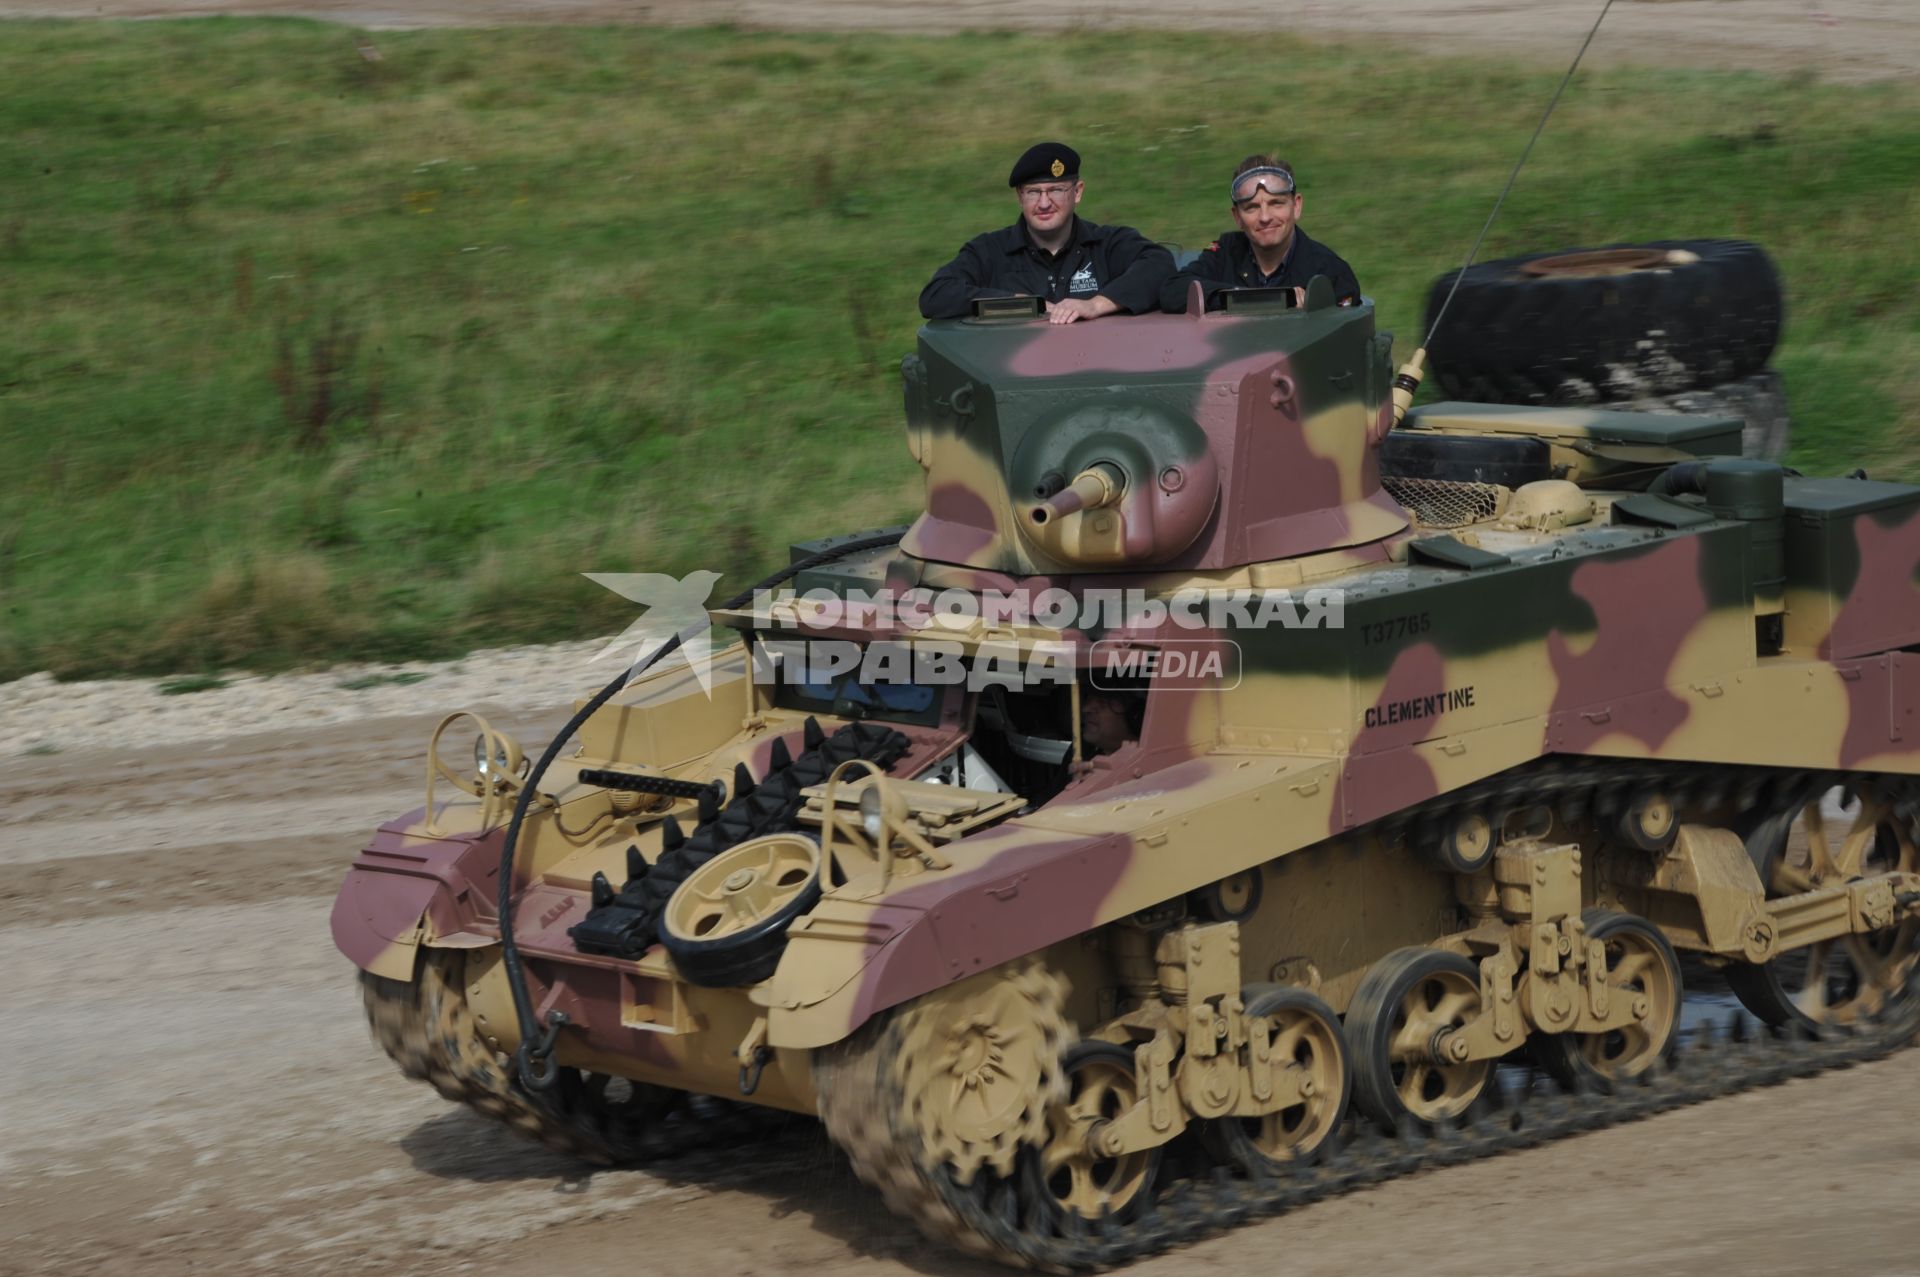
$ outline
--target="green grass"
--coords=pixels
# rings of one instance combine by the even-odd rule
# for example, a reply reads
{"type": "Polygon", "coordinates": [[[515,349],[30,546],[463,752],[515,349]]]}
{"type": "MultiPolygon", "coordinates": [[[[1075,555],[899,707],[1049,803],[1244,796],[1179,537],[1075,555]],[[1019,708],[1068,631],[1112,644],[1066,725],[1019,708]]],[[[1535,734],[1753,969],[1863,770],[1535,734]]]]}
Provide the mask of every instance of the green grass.
{"type": "MultiPolygon", "coordinates": [[[[1244,152],[1278,148],[1302,170],[1309,229],[1345,254],[1407,348],[1432,278],[1458,262],[1555,82],[1557,70],[1261,38],[1074,33],[925,39],[650,30],[531,29],[381,34],[371,62],[348,30],[296,20],[135,23],[8,22],[0,33],[0,359],[0,679],[46,668],[64,676],[427,656],[618,629],[631,608],[581,571],[727,569],[723,593],[781,559],[790,540],[899,520],[918,505],[918,475],[899,436],[896,359],[913,344],[918,286],[970,234],[1013,218],[1002,174],[1027,141],[1060,135],[1084,154],[1090,216],[1197,246],[1224,228],[1220,181],[1244,152]]],[[[1790,332],[1777,358],[1793,394],[1799,463],[1914,475],[1920,419],[1920,88],[1840,87],[1751,75],[1608,69],[1580,74],[1515,191],[1483,255],[1623,240],[1734,234],[1766,243],[1789,282],[1790,332]]]]}
{"type": "Polygon", "coordinates": [[[182,695],[205,691],[220,690],[230,685],[229,681],[216,675],[197,674],[176,677],[160,682],[157,688],[158,694],[169,696],[182,695]]]}
{"type": "Polygon", "coordinates": [[[374,673],[343,680],[336,685],[342,689],[351,691],[368,690],[383,686],[408,686],[425,680],[429,675],[422,672],[399,672],[395,673],[374,673]]]}

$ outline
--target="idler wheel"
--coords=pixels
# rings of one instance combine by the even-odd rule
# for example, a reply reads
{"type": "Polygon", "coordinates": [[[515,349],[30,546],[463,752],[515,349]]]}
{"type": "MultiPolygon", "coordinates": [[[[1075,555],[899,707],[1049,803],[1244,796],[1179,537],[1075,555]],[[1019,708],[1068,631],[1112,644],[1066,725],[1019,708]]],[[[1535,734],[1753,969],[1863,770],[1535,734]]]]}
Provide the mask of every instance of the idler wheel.
{"type": "Polygon", "coordinates": [[[1313,1085],[1302,1103],[1254,1117],[1227,1116],[1202,1127],[1203,1138],[1216,1159],[1256,1176],[1278,1174],[1311,1163],[1330,1149],[1347,1113],[1352,1087],[1348,1052],[1339,1019],[1323,1001],[1303,988],[1258,984],[1243,992],[1247,1019],[1265,1019],[1266,1026],[1250,1025],[1251,1032],[1266,1032],[1275,1079],[1290,1072],[1313,1085]]]}
{"type": "MultiPolygon", "coordinates": [[[[1920,922],[1908,917],[1880,930],[1815,942],[1758,964],[1738,963],[1727,968],[1728,983],[1747,1009],[1769,1024],[1814,1027],[1860,1023],[1913,996],[1916,972],[1920,967],[1920,922]]],[[[1883,797],[1846,793],[1836,788],[1786,806],[1760,823],[1746,843],[1770,899],[1882,873],[1920,871],[1920,853],[1911,827],[1883,797]]]]}
{"type": "Polygon", "coordinates": [[[1590,1034],[1540,1034],[1531,1039],[1532,1051],[1540,1065],[1570,1090],[1611,1092],[1615,1085],[1643,1074],[1670,1052],[1676,1043],[1682,998],[1682,976],[1674,949],[1659,929],[1638,916],[1596,909],[1583,914],[1587,938],[1605,943],[1609,998],[1646,999],[1648,1013],[1631,1027],[1590,1034]]]}
{"type": "Polygon", "coordinates": [[[726,850],[693,871],[670,897],[661,921],[661,937],[682,978],[707,987],[736,987],[758,983],[773,974],[784,948],[788,925],[812,908],[821,896],[819,844],[806,835],[786,833],[763,836],[726,850]]]}
{"type": "Polygon", "coordinates": [[[1372,967],[1361,982],[1345,1020],[1351,1056],[1355,1105],[1382,1128],[1392,1132],[1408,1119],[1426,1128],[1462,1116],[1481,1094],[1493,1072],[1490,1059],[1442,1065],[1432,1053],[1439,1036],[1465,1024],[1481,1010],[1478,970],[1470,960],[1445,950],[1415,947],[1390,952],[1372,967]]]}
{"type": "Polygon", "coordinates": [[[1031,1150],[1024,1167],[1026,1196],[1060,1219],[1071,1215],[1090,1222],[1109,1215],[1118,1220],[1130,1219],[1151,1200],[1163,1153],[1159,1146],[1111,1157],[1101,1157],[1090,1149],[1088,1137],[1097,1124],[1118,1118],[1140,1099],[1132,1050],[1102,1040],[1076,1043],[1061,1059],[1067,1090],[1066,1097],[1048,1108],[1046,1142],[1031,1150]]]}

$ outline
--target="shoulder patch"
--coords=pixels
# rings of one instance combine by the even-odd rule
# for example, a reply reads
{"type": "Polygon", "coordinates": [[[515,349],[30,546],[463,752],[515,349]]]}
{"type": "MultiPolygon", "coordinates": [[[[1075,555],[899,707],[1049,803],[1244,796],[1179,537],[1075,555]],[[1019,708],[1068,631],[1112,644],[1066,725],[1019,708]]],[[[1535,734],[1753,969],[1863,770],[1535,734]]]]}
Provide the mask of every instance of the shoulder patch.
{"type": "Polygon", "coordinates": [[[1205,251],[1213,252],[1217,252],[1220,246],[1218,239],[1209,243],[1205,251]]]}

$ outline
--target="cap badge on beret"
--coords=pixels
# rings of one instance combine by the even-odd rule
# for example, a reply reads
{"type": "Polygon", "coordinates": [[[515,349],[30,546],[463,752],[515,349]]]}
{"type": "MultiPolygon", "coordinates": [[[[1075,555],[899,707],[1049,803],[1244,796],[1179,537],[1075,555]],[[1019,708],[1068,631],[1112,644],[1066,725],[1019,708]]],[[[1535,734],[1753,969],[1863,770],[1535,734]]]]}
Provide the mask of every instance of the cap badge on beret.
{"type": "Polygon", "coordinates": [[[1058,142],[1042,142],[1027,149],[1015,163],[1009,175],[1009,185],[1016,188],[1034,182],[1076,178],[1079,171],[1080,157],[1074,150],[1058,142]]]}

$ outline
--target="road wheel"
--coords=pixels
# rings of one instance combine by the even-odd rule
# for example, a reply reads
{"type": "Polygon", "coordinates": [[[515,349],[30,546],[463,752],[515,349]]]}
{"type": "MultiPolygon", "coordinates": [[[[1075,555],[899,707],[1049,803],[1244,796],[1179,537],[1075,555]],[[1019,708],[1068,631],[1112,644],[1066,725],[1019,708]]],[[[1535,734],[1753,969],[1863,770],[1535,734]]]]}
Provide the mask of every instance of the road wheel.
{"type": "MultiPolygon", "coordinates": [[[[1728,968],[1728,983],[1747,1008],[1769,1024],[1805,1026],[1849,1025],[1877,1015],[1913,996],[1916,971],[1920,969],[1920,921],[1908,918],[1886,929],[1809,944],[1760,964],[1739,963],[1728,968]]],[[[1760,823],[1746,841],[1770,900],[1885,872],[1920,872],[1920,854],[1911,823],[1901,818],[1886,798],[1834,789],[1790,804],[1760,823]]]]}
{"type": "Polygon", "coordinates": [[[1428,304],[1429,327],[1457,277],[1460,285],[1428,352],[1438,386],[1451,398],[1494,403],[1611,403],[1711,386],[1750,376],[1763,368],[1777,343],[1782,321],[1782,293],[1773,265],[1758,245],[1729,239],[1661,242],[1523,256],[1476,265],[1436,280],[1428,304]]]}
{"type": "Polygon", "coordinates": [[[1075,1216],[1090,1222],[1109,1215],[1118,1221],[1131,1218],[1151,1200],[1163,1153],[1159,1146],[1110,1158],[1097,1157],[1088,1147],[1087,1136],[1096,1124],[1118,1118],[1140,1098],[1133,1052],[1114,1043],[1087,1041],[1070,1048],[1061,1061],[1068,1094],[1048,1110],[1046,1141],[1029,1152],[1025,1169],[1027,1196],[1058,1217],[1075,1216]]]}
{"type": "Polygon", "coordinates": [[[1251,986],[1243,996],[1247,1018],[1266,1022],[1253,1030],[1266,1033],[1275,1077],[1290,1073],[1313,1085],[1302,1103],[1255,1117],[1230,1116],[1209,1122],[1202,1128],[1205,1141],[1216,1159],[1253,1175],[1276,1174],[1313,1161],[1330,1149],[1347,1113],[1352,1087],[1344,1036],[1338,1018],[1322,1000],[1306,990],[1286,985],[1251,986]]]}
{"type": "Polygon", "coordinates": [[[1479,1013],[1481,1004],[1477,967],[1468,959],[1448,951],[1416,947],[1393,951],[1373,966],[1362,981],[1346,1016],[1346,1034],[1351,1054],[1355,1105],[1381,1127],[1392,1131],[1409,1118],[1421,1126],[1433,1126],[1461,1116],[1482,1093],[1492,1073],[1492,1062],[1485,1060],[1453,1064],[1438,1064],[1431,1048],[1440,1034],[1463,1025],[1479,1013]]]}
{"type": "Polygon", "coordinates": [[[1647,999],[1647,1016],[1630,1027],[1595,1033],[1540,1034],[1530,1039],[1532,1051],[1542,1066],[1568,1089],[1610,1092],[1616,1084],[1644,1074],[1671,1050],[1676,1042],[1682,999],[1682,979],[1678,961],[1671,944],[1656,926],[1637,916],[1595,909],[1584,914],[1587,937],[1605,944],[1610,998],[1647,999]]]}

